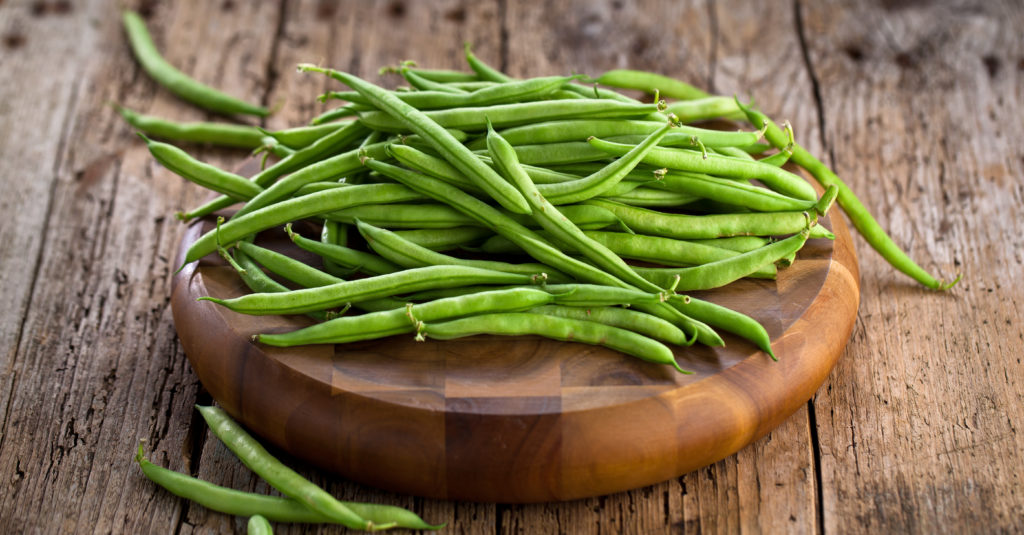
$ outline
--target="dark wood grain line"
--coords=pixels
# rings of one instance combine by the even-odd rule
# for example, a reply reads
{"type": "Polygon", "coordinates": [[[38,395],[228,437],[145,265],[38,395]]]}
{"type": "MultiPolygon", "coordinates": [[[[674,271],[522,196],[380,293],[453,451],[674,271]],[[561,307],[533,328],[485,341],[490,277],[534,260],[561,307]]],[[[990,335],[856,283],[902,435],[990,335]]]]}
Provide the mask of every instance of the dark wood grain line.
{"type": "MultiPolygon", "coordinates": [[[[794,30],[797,36],[804,65],[811,87],[817,113],[818,125],[821,146],[830,156],[829,163],[833,163],[832,148],[826,138],[826,129],[824,108],[817,74],[814,69],[808,49],[806,31],[804,26],[801,0],[794,0],[793,7],[794,30]]],[[[815,496],[815,529],[818,534],[824,534],[825,530],[821,449],[814,396],[807,402],[809,438],[811,443],[813,462],[813,476],[815,496]]]]}

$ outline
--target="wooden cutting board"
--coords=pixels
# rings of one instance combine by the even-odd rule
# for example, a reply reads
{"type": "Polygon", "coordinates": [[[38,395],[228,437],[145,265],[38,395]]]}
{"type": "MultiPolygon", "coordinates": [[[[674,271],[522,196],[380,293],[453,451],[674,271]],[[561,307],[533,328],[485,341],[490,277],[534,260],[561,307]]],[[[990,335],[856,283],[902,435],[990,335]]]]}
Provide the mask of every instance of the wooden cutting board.
{"type": "MultiPolygon", "coordinates": [[[[682,366],[697,373],[685,375],[602,348],[532,337],[512,338],[481,336],[458,340],[415,342],[411,335],[340,346],[321,345],[287,349],[261,346],[248,341],[254,333],[287,331],[309,324],[305,317],[245,316],[196,298],[207,295],[225,298],[249,293],[234,272],[213,255],[185,267],[174,278],[172,305],[175,324],[187,356],[204,386],[227,411],[262,438],[300,458],[350,479],[398,492],[447,499],[493,502],[535,502],[574,499],[637,488],[672,478],[725,458],[770,431],[810,398],[833,367],[850,336],[859,302],[859,273],[850,235],[841,218],[823,218],[822,223],[836,233],[836,241],[810,240],[791,267],[780,271],[777,281],[743,280],[716,291],[691,293],[750,315],[767,327],[778,363],[747,342],[724,332],[725,348],[673,348],[682,366]]],[[[178,262],[190,244],[212,224],[194,223],[182,241],[178,262]]],[[[281,233],[264,233],[259,240],[273,248],[289,245],[281,233]]]]}

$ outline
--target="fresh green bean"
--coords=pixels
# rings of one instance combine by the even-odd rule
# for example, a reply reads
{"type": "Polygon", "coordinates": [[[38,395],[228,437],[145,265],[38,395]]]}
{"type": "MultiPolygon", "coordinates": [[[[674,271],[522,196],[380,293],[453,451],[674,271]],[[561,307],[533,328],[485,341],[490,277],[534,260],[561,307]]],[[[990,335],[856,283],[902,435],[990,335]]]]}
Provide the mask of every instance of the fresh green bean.
{"type": "Polygon", "coordinates": [[[323,286],[342,282],[341,278],[325,273],[287,255],[261,247],[246,241],[239,241],[238,247],[245,255],[262,265],[272,272],[282,276],[304,287],[312,287],[323,286]]]}
{"type": "Polygon", "coordinates": [[[663,97],[690,100],[710,97],[708,93],[682,81],[658,74],[643,71],[624,69],[608,70],[594,81],[599,84],[617,88],[640,90],[651,94],[658,93],[663,97]]]}
{"type": "Polygon", "coordinates": [[[248,467],[284,494],[300,501],[309,508],[330,518],[334,521],[353,529],[373,530],[375,526],[372,522],[361,517],[346,506],[321,489],[281,463],[271,455],[239,425],[232,420],[222,409],[210,406],[197,406],[212,432],[216,436],[248,467]]]}
{"type": "Polygon", "coordinates": [[[376,255],[337,244],[320,242],[306,238],[293,231],[290,224],[285,227],[289,237],[296,245],[305,250],[314,253],[347,269],[355,269],[370,275],[382,275],[401,271],[400,267],[376,255]]]}
{"type": "Polygon", "coordinates": [[[362,106],[355,104],[346,104],[324,112],[311,120],[310,123],[313,126],[317,126],[331,123],[343,119],[357,116],[360,111],[364,111],[362,106]]]}
{"type": "Polygon", "coordinates": [[[667,321],[652,315],[624,308],[614,307],[576,307],[557,305],[547,305],[529,310],[528,312],[584,321],[590,321],[624,329],[664,342],[683,346],[690,344],[686,336],[678,327],[667,321]]]}
{"type": "Polygon", "coordinates": [[[676,290],[680,292],[714,289],[723,286],[741,278],[755,275],[765,272],[766,267],[774,268],[774,263],[796,253],[806,241],[808,236],[807,231],[795,235],[752,251],[740,254],[736,256],[691,267],[671,269],[667,268],[634,268],[638,273],[659,286],[674,284],[678,275],[676,290]]]}
{"type": "Polygon", "coordinates": [[[123,14],[123,23],[136,58],[149,75],[160,84],[181,98],[203,108],[219,113],[256,115],[262,117],[268,115],[269,111],[264,107],[247,103],[199,82],[178,70],[164,59],[156,48],[142,18],[137,13],[126,10],[123,14]]]}
{"type": "Polygon", "coordinates": [[[426,90],[443,92],[455,94],[466,94],[466,91],[424,78],[420,76],[406,67],[401,67],[400,73],[412,87],[422,91],[426,90]]]}
{"type": "MultiPolygon", "coordinates": [[[[324,219],[321,231],[321,243],[343,247],[347,245],[347,226],[341,223],[324,219]]],[[[336,263],[328,258],[323,258],[323,263],[325,270],[332,275],[342,278],[347,275],[349,270],[336,263]]],[[[289,231],[291,226],[288,226],[289,231]]]]}
{"type": "MultiPolygon", "coordinates": [[[[152,481],[177,496],[191,500],[212,511],[243,517],[259,514],[272,521],[295,523],[337,523],[334,519],[311,509],[293,498],[263,495],[236,490],[220,486],[174,471],[157,466],[146,459],[140,442],[138,453],[135,458],[145,476],[152,481]]],[[[440,529],[443,525],[429,525],[410,511],[398,507],[350,502],[340,502],[359,516],[379,526],[395,522],[396,526],[411,529],[440,529]]]]}
{"type": "Polygon", "coordinates": [[[752,251],[767,245],[771,239],[759,236],[733,236],[731,237],[686,240],[691,243],[705,245],[741,253],[752,251]]]}
{"type": "Polygon", "coordinates": [[[447,229],[426,229],[396,230],[392,232],[406,240],[431,250],[438,251],[443,251],[465,246],[481,241],[494,234],[489,228],[476,226],[461,226],[447,229]]]}
{"type": "Polygon", "coordinates": [[[275,131],[270,131],[262,130],[264,134],[272,137],[287,146],[296,149],[305,148],[319,139],[345,125],[347,123],[339,122],[333,122],[325,124],[312,126],[303,126],[275,131]]]}
{"type": "MultiPolygon", "coordinates": [[[[580,118],[630,118],[643,117],[657,110],[654,104],[612,102],[586,99],[575,100],[541,101],[480,106],[421,112],[428,118],[445,128],[454,128],[469,131],[479,131],[486,128],[485,118],[489,118],[496,127],[516,126],[533,122],[580,118]]],[[[397,132],[416,131],[397,117],[378,111],[360,113],[360,121],[371,128],[388,132],[397,132]]]]}
{"type": "Polygon", "coordinates": [[[503,206],[510,211],[517,213],[529,213],[528,205],[519,193],[491,169],[474,157],[472,153],[446,131],[444,125],[439,125],[427,113],[421,112],[401,101],[381,88],[347,73],[319,68],[307,65],[300,65],[300,70],[325,73],[337,79],[362,94],[383,111],[384,116],[396,121],[422,137],[447,160],[503,206]]]}
{"type": "Polygon", "coordinates": [[[752,342],[759,348],[769,355],[773,360],[777,360],[773,352],[769,335],[765,329],[760,323],[746,315],[716,304],[690,297],[686,299],[675,299],[668,301],[671,305],[685,314],[707,324],[738,335],[752,342]]]}
{"type": "Polygon", "coordinates": [[[625,224],[638,233],[681,239],[704,239],[731,236],[765,236],[786,235],[798,232],[807,226],[808,219],[814,219],[806,212],[791,211],[787,212],[691,215],[658,212],[601,199],[591,199],[585,203],[605,208],[617,215],[625,224]]]}
{"type": "MultiPolygon", "coordinates": [[[[836,186],[838,190],[838,203],[858,231],[875,250],[894,267],[930,289],[939,290],[947,290],[957,283],[963,275],[958,275],[955,279],[948,283],[934,277],[914,262],[888,235],[877,222],[853,192],[837,175],[800,145],[793,143],[792,148],[792,161],[807,170],[823,186],[836,186]]],[[[763,114],[749,107],[742,106],[737,99],[736,104],[744,111],[752,124],[767,124],[766,139],[773,145],[781,150],[789,144],[789,140],[784,132],[763,114]]]]}
{"type": "Polygon", "coordinates": [[[409,70],[421,77],[436,82],[450,84],[467,82],[467,83],[479,81],[478,77],[475,73],[440,69],[427,69],[410,67],[409,70]]]}
{"type": "MultiPolygon", "coordinates": [[[[748,179],[758,179],[773,190],[791,197],[804,200],[817,200],[817,194],[811,185],[798,176],[780,168],[754,161],[746,161],[722,157],[709,153],[705,159],[700,152],[682,149],[656,148],[650,151],[644,159],[644,163],[668,168],[731,178],[748,179]]],[[[588,141],[594,147],[612,154],[620,156],[631,150],[632,146],[605,141],[594,138],[588,141]]]]}
{"type": "Polygon", "coordinates": [[[317,310],[324,310],[352,303],[403,294],[427,289],[478,284],[532,284],[536,279],[527,275],[505,273],[463,266],[430,266],[313,288],[296,290],[286,293],[252,294],[230,299],[207,297],[199,298],[214,302],[237,312],[256,315],[294,314],[317,310]]]}
{"type": "Polygon", "coordinates": [[[330,212],[359,204],[399,202],[419,199],[423,196],[399,184],[370,184],[335,189],[283,201],[232,219],[220,228],[219,233],[211,231],[198,238],[189,249],[186,255],[185,264],[192,262],[214,251],[219,239],[221,244],[227,245],[252,234],[289,222],[330,212]]]}
{"type": "MultiPolygon", "coordinates": [[[[667,292],[649,293],[634,288],[614,287],[591,284],[546,284],[540,288],[556,296],[554,304],[577,307],[589,307],[647,305],[656,305],[672,298],[671,294],[667,292]]],[[[413,301],[426,301],[454,297],[495,290],[495,286],[465,286],[422,291],[406,296],[413,301]]]]}
{"type": "Polygon", "coordinates": [[[426,337],[445,340],[483,334],[505,336],[528,335],[532,334],[563,341],[570,341],[602,346],[654,363],[670,365],[682,373],[687,373],[677,363],[671,350],[660,342],[630,331],[597,323],[530,313],[503,313],[499,314],[486,314],[436,323],[424,323],[420,333],[426,337]]]}
{"type": "MultiPolygon", "coordinates": [[[[712,96],[703,98],[675,102],[668,105],[665,113],[671,113],[677,116],[682,123],[692,123],[717,118],[742,120],[744,116],[733,98],[712,96]]],[[[756,123],[754,127],[759,127],[756,123]]]]}
{"type": "MultiPolygon", "coordinates": [[[[236,249],[233,258],[227,250],[221,249],[221,253],[236,270],[243,282],[254,292],[262,293],[283,292],[290,291],[287,287],[268,276],[256,262],[240,250],[236,249]]],[[[326,318],[326,314],[320,311],[316,311],[306,314],[315,321],[322,321],[326,318]]]]}
{"type": "Polygon", "coordinates": [[[282,347],[310,344],[339,344],[380,338],[417,331],[418,323],[450,319],[486,313],[522,311],[553,302],[556,298],[553,294],[540,289],[528,288],[513,288],[498,290],[490,290],[465,295],[443,298],[424,303],[400,307],[395,309],[356,316],[341,317],[291,332],[279,334],[257,334],[253,341],[267,345],[282,347]]]}
{"type": "Polygon", "coordinates": [[[236,199],[248,199],[264,191],[259,186],[238,175],[224,171],[217,167],[197,160],[184,151],[172,145],[151,140],[142,134],[138,134],[145,141],[150,152],[159,163],[176,174],[188,180],[206,188],[229,196],[236,199]]]}
{"type": "Polygon", "coordinates": [[[263,135],[258,128],[252,126],[209,122],[197,122],[181,123],[158,117],[141,114],[119,105],[114,105],[126,122],[147,135],[170,141],[180,141],[246,149],[254,149],[261,146],[261,139],[263,135]]]}
{"type": "Polygon", "coordinates": [[[257,514],[250,517],[247,524],[247,535],[272,535],[273,531],[271,525],[265,517],[259,514],[257,514]]]}
{"type": "Polygon", "coordinates": [[[547,282],[558,283],[570,282],[570,278],[552,267],[537,263],[515,264],[497,261],[462,259],[435,252],[407,241],[391,232],[357,220],[357,227],[371,248],[383,257],[405,268],[413,268],[434,265],[460,265],[511,273],[542,276],[547,282]]]}
{"type": "Polygon", "coordinates": [[[605,197],[607,200],[632,206],[649,207],[679,207],[697,201],[699,197],[685,192],[669,191],[670,190],[651,187],[638,187],[629,191],[605,197]]]}
{"type": "Polygon", "coordinates": [[[668,172],[661,175],[660,179],[650,184],[652,188],[663,189],[699,198],[715,200],[757,211],[767,212],[806,211],[814,208],[816,201],[797,199],[773,191],[734,180],[714,177],[697,173],[668,172]]]}

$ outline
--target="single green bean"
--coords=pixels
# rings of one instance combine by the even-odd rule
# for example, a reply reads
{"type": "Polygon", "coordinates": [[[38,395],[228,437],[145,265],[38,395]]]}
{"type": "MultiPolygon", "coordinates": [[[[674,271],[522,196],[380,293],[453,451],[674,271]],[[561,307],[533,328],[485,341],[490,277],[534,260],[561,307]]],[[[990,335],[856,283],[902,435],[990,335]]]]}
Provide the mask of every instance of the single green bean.
{"type": "Polygon", "coordinates": [[[270,131],[262,130],[264,134],[268,135],[287,146],[296,149],[305,148],[319,139],[332,132],[346,125],[346,123],[340,122],[333,122],[325,124],[312,126],[303,126],[275,131],[270,131]]]}
{"type": "Polygon", "coordinates": [[[432,91],[436,91],[454,94],[466,94],[467,92],[463,90],[424,78],[420,76],[406,67],[400,68],[400,73],[412,87],[422,91],[427,90],[432,91]]]}
{"type": "Polygon", "coordinates": [[[291,332],[279,334],[257,334],[253,341],[267,345],[282,347],[311,344],[339,344],[380,338],[417,331],[418,323],[450,319],[486,313],[522,311],[553,302],[556,296],[546,291],[532,288],[513,288],[498,290],[490,290],[465,295],[443,298],[424,303],[404,306],[394,309],[355,316],[341,317],[291,332]]]}
{"type": "MultiPolygon", "coordinates": [[[[650,151],[644,159],[644,163],[668,168],[731,178],[748,179],[758,179],[773,190],[791,197],[804,200],[817,200],[817,195],[813,187],[799,176],[774,166],[756,161],[746,161],[722,157],[714,154],[708,154],[705,159],[699,151],[667,148],[655,148],[650,151]]],[[[631,150],[632,146],[605,141],[594,138],[588,142],[596,148],[620,156],[631,150]]]]}
{"type": "Polygon", "coordinates": [[[682,123],[690,123],[719,118],[740,120],[744,118],[742,110],[737,105],[733,98],[712,96],[703,98],[675,102],[667,106],[666,113],[675,114],[682,123]]]}
{"type": "Polygon", "coordinates": [[[616,307],[576,307],[556,305],[547,305],[529,310],[528,312],[584,321],[591,321],[628,330],[660,341],[678,345],[689,345],[689,341],[685,334],[677,327],[671,323],[655,316],[629,309],[616,307]]]}
{"type": "Polygon", "coordinates": [[[259,194],[263,189],[243,177],[197,160],[184,151],[172,145],[151,140],[141,133],[138,135],[145,141],[150,152],[159,163],[176,174],[190,181],[219,193],[225,194],[235,199],[247,199],[259,194]]]}
{"type": "Polygon", "coordinates": [[[707,324],[738,335],[752,342],[759,348],[769,355],[773,360],[777,360],[773,352],[769,335],[763,326],[755,320],[744,314],[716,304],[690,297],[686,299],[672,299],[670,304],[685,314],[707,324]]]}
{"type": "MultiPolygon", "coordinates": [[[[489,118],[496,127],[516,126],[539,121],[582,118],[630,118],[643,117],[657,110],[655,104],[609,102],[601,100],[580,99],[574,100],[540,101],[428,111],[421,113],[443,127],[472,131],[479,131],[486,128],[485,118],[489,118]]],[[[360,114],[360,120],[370,128],[391,132],[403,132],[412,130],[410,126],[395,117],[383,112],[371,111],[360,114]]]]}
{"type": "Polygon", "coordinates": [[[438,251],[443,251],[473,244],[493,235],[493,231],[486,227],[474,226],[461,226],[447,229],[427,229],[397,230],[393,232],[406,240],[431,250],[438,251]]]}
{"type": "Polygon", "coordinates": [[[690,100],[710,97],[708,93],[682,81],[658,74],[644,71],[624,69],[608,70],[594,81],[599,84],[618,88],[640,90],[651,94],[658,93],[663,97],[690,100]]]}
{"type": "Polygon", "coordinates": [[[670,365],[682,373],[688,373],[678,365],[671,350],[660,342],[630,331],[597,323],[530,313],[503,313],[499,314],[487,314],[436,323],[424,323],[420,332],[427,337],[444,340],[483,334],[504,336],[537,335],[558,340],[578,342],[607,347],[649,362],[670,365]]]}
{"type": "Polygon", "coordinates": [[[214,112],[226,114],[245,114],[263,117],[270,113],[266,108],[248,103],[212,88],[186,75],[167,62],[159,53],[142,19],[137,13],[126,10],[123,14],[123,23],[135,56],[146,72],[155,80],[176,95],[196,105],[214,112]]]}
{"type": "Polygon", "coordinates": [[[218,232],[211,231],[198,238],[189,249],[186,255],[185,264],[192,262],[214,251],[219,241],[222,245],[227,245],[245,237],[267,229],[293,221],[326,213],[361,204],[399,202],[419,199],[423,196],[399,184],[370,184],[366,185],[344,187],[286,200],[232,219],[222,226],[218,232]]]}
{"type": "Polygon", "coordinates": [[[787,235],[798,232],[807,226],[808,219],[816,219],[806,212],[751,213],[692,215],[659,212],[631,206],[602,199],[592,199],[585,203],[605,208],[617,215],[625,224],[638,233],[681,239],[704,239],[746,235],[761,236],[787,235]]]}
{"type": "Polygon", "coordinates": [[[281,463],[269,453],[239,425],[232,420],[222,409],[210,406],[197,406],[212,432],[216,436],[248,467],[284,494],[302,502],[306,506],[352,529],[374,530],[374,523],[359,516],[346,506],[321,489],[281,463]]]}
{"type": "Polygon", "coordinates": [[[250,517],[247,524],[247,535],[272,535],[273,531],[271,525],[265,517],[259,514],[257,514],[250,517]]]}
{"type": "Polygon", "coordinates": [[[355,104],[346,104],[326,111],[311,120],[310,123],[313,126],[317,126],[331,123],[343,119],[357,116],[360,111],[365,111],[362,106],[355,104]]]}
{"type": "Polygon", "coordinates": [[[158,117],[141,114],[119,105],[114,105],[126,122],[147,135],[170,141],[181,141],[237,148],[254,149],[261,146],[261,139],[263,135],[258,128],[252,126],[209,122],[195,122],[181,123],[158,117]]]}
{"type": "MultiPolygon", "coordinates": [[[[145,476],[173,494],[193,501],[210,510],[237,516],[252,516],[258,514],[276,522],[303,523],[337,523],[334,519],[311,509],[293,498],[263,495],[236,490],[220,486],[174,471],[157,466],[144,457],[141,442],[135,459],[145,476]]],[[[444,525],[430,525],[410,511],[398,507],[350,502],[340,502],[359,516],[379,526],[394,522],[396,526],[411,529],[440,529],[444,525]]]]}
{"type": "Polygon", "coordinates": [[[343,282],[327,286],[297,290],[285,293],[253,294],[230,299],[207,297],[199,298],[222,305],[233,311],[255,315],[294,314],[317,310],[324,310],[352,303],[403,294],[427,289],[478,284],[532,284],[536,279],[527,275],[505,273],[463,266],[428,266],[372,277],[343,282]]]}
{"type": "Polygon", "coordinates": [[[290,225],[286,225],[285,229],[289,237],[296,245],[305,250],[314,253],[347,269],[355,269],[370,275],[381,275],[401,271],[400,267],[376,255],[337,244],[320,242],[306,238],[293,231],[290,225]]]}
{"type": "Polygon", "coordinates": [[[692,267],[671,269],[661,268],[635,268],[638,273],[659,285],[672,285],[679,276],[676,290],[681,292],[713,289],[723,286],[741,278],[751,276],[763,271],[766,266],[774,267],[774,263],[796,253],[806,241],[808,236],[806,231],[755,250],[732,257],[692,267]]]}
{"type": "MultiPolygon", "coordinates": [[[[838,203],[858,231],[872,247],[895,268],[927,287],[936,290],[947,290],[957,283],[962,275],[958,275],[954,280],[948,283],[934,277],[914,262],[888,235],[853,192],[837,175],[800,145],[793,143],[792,161],[807,170],[823,186],[836,186],[838,190],[838,203]]],[[[781,150],[789,144],[789,140],[784,132],[763,114],[751,108],[743,106],[736,100],[737,106],[744,110],[752,124],[767,124],[766,139],[781,150]]]]}
{"type": "Polygon", "coordinates": [[[405,268],[425,267],[431,265],[460,265],[511,273],[541,276],[548,282],[559,283],[570,282],[570,278],[552,267],[537,263],[518,264],[496,261],[463,259],[435,252],[407,241],[391,232],[357,220],[357,227],[371,248],[383,257],[405,268]]]}
{"type": "Polygon", "coordinates": [[[660,179],[650,184],[652,188],[664,189],[694,197],[719,201],[757,211],[766,212],[805,211],[815,208],[816,201],[797,199],[767,189],[731,179],[719,178],[697,173],[668,172],[661,175],[660,179]]]}

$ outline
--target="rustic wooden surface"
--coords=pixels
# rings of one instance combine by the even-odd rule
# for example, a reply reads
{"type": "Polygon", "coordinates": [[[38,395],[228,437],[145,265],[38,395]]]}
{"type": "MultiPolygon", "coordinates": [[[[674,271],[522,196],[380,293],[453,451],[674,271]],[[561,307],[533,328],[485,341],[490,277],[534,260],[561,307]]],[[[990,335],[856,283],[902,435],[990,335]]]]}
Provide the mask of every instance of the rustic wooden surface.
{"type": "MultiPolygon", "coordinates": [[[[966,280],[947,295],[924,291],[896,273],[857,238],[863,297],[853,338],[833,374],[811,402],[769,435],[728,459],[676,479],[636,491],[566,503],[514,506],[424,500],[391,494],[329,478],[304,466],[303,471],[340,497],[409,506],[431,521],[449,522],[448,533],[912,532],[1018,531],[1024,527],[1021,348],[1024,344],[1024,290],[1018,281],[1024,262],[1021,219],[1024,122],[1024,11],[1013,2],[747,2],[735,1],[441,2],[243,2],[225,1],[141,5],[167,58],[186,72],[242,97],[284,107],[265,123],[272,128],[298,124],[321,108],[310,99],[325,87],[324,79],[293,74],[298,60],[335,65],[376,79],[376,67],[412,57],[429,66],[459,68],[461,42],[472,40],[479,55],[515,75],[538,75],[632,66],[673,74],[720,93],[752,96],[771,116],[792,121],[803,144],[834,166],[911,255],[947,277],[963,270],[966,280]]],[[[206,117],[153,85],[130,57],[113,0],[5,0],[0,3],[0,237],[0,482],[0,522],[8,532],[240,533],[245,525],[153,489],[129,460],[138,437],[146,438],[154,461],[234,488],[267,490],[200,426],[192,405],[208,402],[175,338],[169,310],[171,255],[184,229],[170,215],[203,195],[157,166],[107,104],[113,100],[146,112],[188,121],[206,117]]],[[[202,159],[229,166],[238,153],[193,148],[202,159]]]]}

